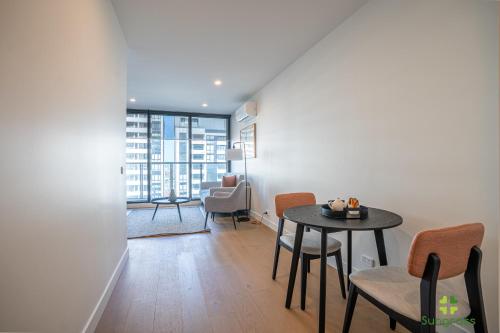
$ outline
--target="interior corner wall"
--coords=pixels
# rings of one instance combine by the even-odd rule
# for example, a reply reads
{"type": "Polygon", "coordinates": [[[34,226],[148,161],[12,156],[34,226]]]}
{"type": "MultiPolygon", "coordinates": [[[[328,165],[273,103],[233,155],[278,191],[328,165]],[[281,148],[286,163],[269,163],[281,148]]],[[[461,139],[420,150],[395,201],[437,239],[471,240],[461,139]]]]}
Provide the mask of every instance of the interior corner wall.
{"type": "MultiPolygon", "coordinates": [[[[338,197],[357,196],[364,205],[387,209],[398,213],[404,217],[404,225],[384,232],[390,265],[405,265],[412,237],[421,230],[479,221],[485,223],[486,231],[483,246],[482,282],[490,331],[498,332],[498,263],[499,177],[498,53],[498,3],[485,1],[449,0],[372,0],[285,70],[253,97],[258,103],[258,116],[238,124],[232,116],[232,136],[235,141],[241,128],[253,122],[257,123],[257,158],[248,160],[249,180],[252,186],[252,206],[255,213],[274,212],[274,196],[278,193],[298,191],[313,191],[320,203],[338,197]]],[[[377,259],[376,247],[372,232],[353,233],[353,264],[359,268],[362,253],[377,259]]],[[[344,232],[334,235],[345,243],[344,232]]],[[[236,172],[242,164],[233,163],[236,172]]]]}
{"type": "Polygon", "coordinates": [[[126,248],[126,213],[125,180],[119,169],[125,163],[126,44],[112,6],[108,0],[69,1],[65,0],[41,0],[33,1],[1,0],[0,8],[0,156],[0,331],[79,332],[83,330],[126,248]]]}

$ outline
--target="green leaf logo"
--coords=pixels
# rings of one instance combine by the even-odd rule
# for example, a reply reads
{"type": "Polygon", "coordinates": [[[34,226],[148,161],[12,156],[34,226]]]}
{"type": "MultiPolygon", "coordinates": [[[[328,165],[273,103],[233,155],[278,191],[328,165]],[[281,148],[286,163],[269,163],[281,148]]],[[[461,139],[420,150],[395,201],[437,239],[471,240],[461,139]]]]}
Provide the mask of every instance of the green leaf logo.
{"type": "Polygon", "coordinates": [[[439,300],[439,310],[443,315],[447,315],[449,313],[450,315],[454,315],[458,310],[458,305],[457,307],[458,302],[456,296],[454,295],[450,295],[452,296],[442,296],[439,300]]]}

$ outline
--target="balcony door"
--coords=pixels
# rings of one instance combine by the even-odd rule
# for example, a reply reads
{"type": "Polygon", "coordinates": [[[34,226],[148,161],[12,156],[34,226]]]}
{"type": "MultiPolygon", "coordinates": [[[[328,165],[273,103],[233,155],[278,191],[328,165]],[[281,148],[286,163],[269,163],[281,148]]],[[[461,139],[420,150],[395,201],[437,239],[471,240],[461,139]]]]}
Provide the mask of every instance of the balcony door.
{"type": "Polygon", "coordinates": [[[192,117],[192,126],[191,155],[192,175],[191,179],[192,189],[192,198],[199,198],[201,181],[221,181],[222,177],[227,171],[227,162],[225,159],[225,151],[228,146],[228,142],[227,119],[199,117],[192,117]]]}
{"type": "Polygon", "coordinates": [[[130,110],[127,115],[127,202],[146,202],[156,198],[168,196],[173,189],[178,197],[199,198],[200,187],[202,181],[221,181],[222,175],[228,171],[228,164],[223,154],[228,144],[228,117],[207,116],[161,112],[134,111],[130,110]]]}

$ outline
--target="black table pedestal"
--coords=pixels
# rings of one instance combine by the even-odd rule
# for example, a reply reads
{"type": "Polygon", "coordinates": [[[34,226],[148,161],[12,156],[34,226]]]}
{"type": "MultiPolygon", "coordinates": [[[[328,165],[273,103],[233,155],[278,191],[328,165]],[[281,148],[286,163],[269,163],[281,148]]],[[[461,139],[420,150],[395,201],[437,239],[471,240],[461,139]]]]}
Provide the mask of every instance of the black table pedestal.
{"type": "Polygon", "coordinates": [[[180,221],[181,223],[182,221],[182,217],[180,209],[180,204],[189,202],[192,199],[185,197],[179,197],[174,200],[170,200],[170,198],[158,198],[151,200],[151,203],[156,204],[155,210],[153,215],[152,218],[153,221],[155,217],[158,209],[160,205],[176,205],[180,221]]]}
{"type": "MultiPolygon", "coordinates": [[[[179,203],[175,203],[175,204],[177,208],[180,221],[181,222],[182,222],[182,218],[180,210],[180,206],[179,203]]],[[[154,220],[156,214],[159,206],[161,204],[157,204],[153,215],[152,220],[154,220]]]]}
{"type": "Polygon", "coordinates": [[[349,277],[352,272],[352,232],[353,231],[349,230],[347,232],[347,288],[349,291],[350,285],[350,281],[349,277]]]}
{"type": "Polygon", "coordinates": [[[385,245],[383,233],[383,230],[374,230],[375,237],[378,254],[379,258],[379,262],[381,266],[385,266],[389,263],[387,263],[387,259],[385,245]]]}
{"type": "Polygon", "coordinates": [[[296,276],[298,264],[300,256],[300,252],[302,241],[304,229],[303,225],[298,224],[296,230],[294,244],[294,250],[292,256],[291,267],[290,271],[288,287],[286,299],[285,306],[288,310],[290,308],[292,299],[296,276]]]}
{"type": "Polygon", "coordinates": [[[321,231],[321,243],[320,282],[319,318],[318,319],[318,332],[324,332],[325,330],[326,301],[326,284],[327,262],[327,239],[328,235],[327,230],[323,229],[321,231]]]}

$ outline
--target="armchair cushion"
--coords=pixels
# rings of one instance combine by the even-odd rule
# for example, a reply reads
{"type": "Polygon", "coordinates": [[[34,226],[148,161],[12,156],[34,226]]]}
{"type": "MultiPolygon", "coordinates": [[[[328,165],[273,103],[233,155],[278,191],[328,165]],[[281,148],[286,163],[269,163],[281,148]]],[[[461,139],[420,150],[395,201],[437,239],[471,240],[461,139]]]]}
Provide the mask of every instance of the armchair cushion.
{"type": "Polygon", "coordinates": [[[232,192],[235,188],[236,187],[212,187],[214,188],[210,188],[209,195],[212,196],[217,192],[224,192],[228,193],[232,192]]]}
{"type": "Polygon", "coordinates": [[[223,176],[222,178],[221,187],[235,187],[237,183],[237,179],[236,175],[232,175],[228,176],[223,176]]]}
{"type": "Polygon", "coordinates": [[[215,197],[227,197],[231,195],[231,192],[214,192],[213,195],[215,197]]]}

